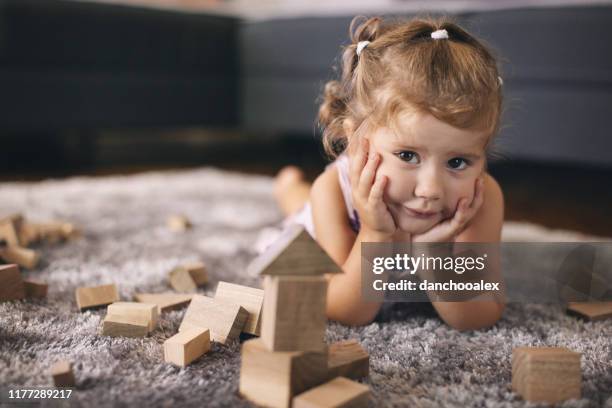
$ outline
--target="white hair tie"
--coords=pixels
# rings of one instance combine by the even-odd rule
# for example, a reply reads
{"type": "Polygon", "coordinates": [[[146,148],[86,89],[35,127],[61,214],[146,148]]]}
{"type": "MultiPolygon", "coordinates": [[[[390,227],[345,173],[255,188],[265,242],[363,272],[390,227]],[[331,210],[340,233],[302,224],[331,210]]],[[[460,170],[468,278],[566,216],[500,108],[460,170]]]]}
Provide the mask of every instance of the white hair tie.
{"type": "Polygon", "coordinates": [[[431,34],[431,38],[438,40],[439,39],[449,39],[447,30],[443,29],[441,29],[439,30],[433,31],[431,34]]]}
{"type": "Polygon", "coordinates": [[[366,48],[370,43],[370,41],[360,41],[359,43],[358,41],[356,52],[357,56],[361,56],[360,55],[364,48],[366,48]]]}
{"type": "Polygon", "coordinates": [[[498,81],[500,86],[504,85],[502,84],[504,83],[502,78],[500,77],[502,76],[498,76],[498,81]]]}

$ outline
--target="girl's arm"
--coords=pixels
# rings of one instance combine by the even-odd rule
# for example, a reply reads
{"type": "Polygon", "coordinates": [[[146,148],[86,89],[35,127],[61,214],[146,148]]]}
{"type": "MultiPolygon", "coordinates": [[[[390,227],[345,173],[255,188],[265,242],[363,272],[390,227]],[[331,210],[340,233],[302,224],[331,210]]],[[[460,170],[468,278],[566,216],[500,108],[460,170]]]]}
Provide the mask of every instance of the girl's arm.
{"type": "Polygon", "coordinates": [[[357,235],[350,227],[342,193],[339,185],[337,168],[331,167],[318,177],[312,186],[310,198],[316,237],[319,244],[342,269],[344,273],[328,275],[329,282],[327,300],[327,312],[328,318],[350,325],[360,325],[369,323],[374,319],[380,308],[380,303],[374,302],[363,302],[361,298],[361,242],[373,242],[382,241],[387,238],[363,230],[357,235]]]}
{"type": "MultiPolygon", "coordinates": [[[[456,237],[455,242],[466,242],[499,243],[501,239],[501,232],[504,216],[504,200],[502,191],[498,183],[489,175],[485,173],[484,191],[485,201],[466,229],[456,237]]],[[[505,305],[502,301],[473,301],[463,302],[432,302],[440,317],[450,326],[460,330],[469,330],[485,328],[493,325],[501,318],[505,305]]],[[[497,275],[501,280],[500,264],[499,260],[490,260],[489,265],[496,268],[487,272],[497,275]]]]}

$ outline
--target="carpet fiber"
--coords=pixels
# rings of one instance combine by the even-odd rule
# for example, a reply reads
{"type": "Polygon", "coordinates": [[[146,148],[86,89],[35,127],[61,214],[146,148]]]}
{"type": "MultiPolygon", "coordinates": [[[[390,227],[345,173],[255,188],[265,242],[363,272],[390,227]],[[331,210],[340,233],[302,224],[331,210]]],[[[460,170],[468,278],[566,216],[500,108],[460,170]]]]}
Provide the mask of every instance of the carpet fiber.
{"type": "MultiPolygon", "coordinates": [[[[26,277],[44,280],[50,284],[47,300],[0,303],[0,387],[51,386],[49,367],[58,359],[72,360],[78,387],[70,401],[76,406],[250,406],[237,395],[240,344],[213,345],[211,352],[184,370],[163,362],[162,341],[176,333],[185,310],[162,315],[159,327],[150,337],[140,339],[112,338],[99,335],[104,311],[77,312],[74,288],[115,282],[123,300],[131,300],[134,293],[169,291],[165,275],[175,264],[198,259],[207,263],[211,282],[199,291],[212,296],[219,280],[260,287],[259,278],[246,275],[246,267],[255,254],[253,246],[261,230],[279,223],[281,216],[272,199],[272,179],[208,169],[168,173],[152,173],[123,177],[83,178],[35,183],[0,183],[0,214],[20,212],[33,221],[64,219],[78,224],[84,232],[82,239],[64,244],[39,246],[43,260],[36,270],[23,272],[26,277]],[[167,216],[180,213],[187,215],[196,227],[185,233],[173,233],[164,226],[167,216]]],[[[356,337],[370,354],[372,406],[463,407],[518,407],[526,404],[510,390],[512,348],[520,345],[565,346],[582,353],[583,398],[562,404],[567,407],[612,407],[612,321],[588,323],[566,316],[558,306],[510,304],[502,320],[490,330],[460,333],[442,324],[428,304],[400,306],[385,319],[357,329],[330,322],[327,332],[328,342],[356,337]]],[[[528,224],[506,223],[503,238],[514,241],[580,239],[585,237],[567,232],[553,232],[528,224]]]]}

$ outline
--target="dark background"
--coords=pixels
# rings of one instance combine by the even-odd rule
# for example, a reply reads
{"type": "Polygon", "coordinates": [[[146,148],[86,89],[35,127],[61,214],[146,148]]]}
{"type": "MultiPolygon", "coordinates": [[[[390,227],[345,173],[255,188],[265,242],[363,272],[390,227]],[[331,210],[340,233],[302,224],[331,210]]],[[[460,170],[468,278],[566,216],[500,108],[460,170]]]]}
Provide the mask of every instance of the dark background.
{"type": "MultiPolygon", "coordinates": [[[[272,175],[287,163],[302,166],[312,181],[326,165],[315,120],[318,95],[325,81],[334,77],[335,62],[352,16],[312,16],[255,20],[236,16],[62,0],[0,0],[0,181],[36,180],[79,175],[98,175],[205,166],[272,175]]],[[[612,236],[611,204],[612,146],[608,121],[612,114],[612,54],[608,53],[612,35],[607,29],[612,22],[612,6],[581,6],[572,7],[516,8],[495,11],[471,10],[454,15],[458,22],[489,43],[499,54],[505,93],[504,126],[498,138],[498,156],[490,162],[490,173],[499,181],[506,195],[506,219],[533,221],[550,227],[573,229],[599,235],[612,236]]]]}

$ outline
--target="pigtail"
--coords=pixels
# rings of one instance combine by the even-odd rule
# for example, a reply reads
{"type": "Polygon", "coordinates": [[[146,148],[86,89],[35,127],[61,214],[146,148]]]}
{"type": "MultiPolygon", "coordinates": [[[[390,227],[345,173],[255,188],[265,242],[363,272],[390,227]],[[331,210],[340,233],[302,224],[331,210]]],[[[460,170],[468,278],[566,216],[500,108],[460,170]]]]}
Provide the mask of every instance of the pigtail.
{"type": "Polygon", "coordinates": [[[379,33],[382,20],[378,17],[368,18],[359,15],[353,19],[349,27],[349,36],[352,42],[344,48],[341,60],[341,81],[333,80],[326,83],[323,92],[323,100],[319,108],[318,119],[319,125],[323,130],[323,143],[324,149],[329,158],[333,159],[346,149],[349,136],[347,129],[353,129],[352,122],[346,120],[351,96],[360,82],[362,76],[358,70],[359,58],[357,54],[357,44],[362,41],[374,41],[379,33]]]}

